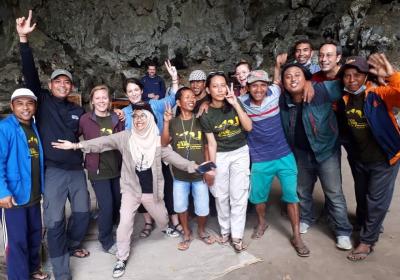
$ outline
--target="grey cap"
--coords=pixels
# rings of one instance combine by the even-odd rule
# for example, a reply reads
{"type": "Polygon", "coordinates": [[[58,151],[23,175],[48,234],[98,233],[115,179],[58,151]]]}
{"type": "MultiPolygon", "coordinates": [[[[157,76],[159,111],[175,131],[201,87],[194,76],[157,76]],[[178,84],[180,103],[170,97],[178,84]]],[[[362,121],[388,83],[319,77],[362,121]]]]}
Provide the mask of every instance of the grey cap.
{"type": "Polygon", "coordinates": [[[11,102],[15,99],[22,97],[27,97],[32,99],[36,101],[37,101],[37,98],[32,91],[26,88],[20,88],[16,90],[15,90],[12,95],[11,98],[11,102]]]}
{"type": "Polygon", "coordinates": [[[205,81],[207,77],[205,72],[201,70],[195,70],[191,72],[189,78],[189,82],[194,81],[205,81]]]}
{"type": "Polygon", "coordinates": [[[55,69],[51,75],[50,79],[52,80],[61,75],[67,76],[70,80],[71,82],[73,81],[72,76],[72,74],[68,71],[64,69],[56,69],[56,71],[55,69]]]}

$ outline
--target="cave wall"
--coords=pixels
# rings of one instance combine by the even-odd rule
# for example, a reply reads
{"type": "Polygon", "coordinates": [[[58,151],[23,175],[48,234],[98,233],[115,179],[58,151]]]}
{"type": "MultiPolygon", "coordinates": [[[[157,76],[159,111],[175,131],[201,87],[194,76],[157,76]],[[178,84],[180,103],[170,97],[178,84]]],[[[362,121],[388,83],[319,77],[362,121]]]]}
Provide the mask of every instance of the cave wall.
{"type": "MultiPolygon", "coordinates": [[[[317,47],[326,37],[332,37],[341,42],[347,54],[368,54],[375,51],[386,51],[395,65],[399,65],[400,15],[400,1],[346,0],[180,0],[159,1],[155,0],[126,0],[112,1],[90,0],[79,1],[69,0],[1,0],[0,5],[0,112],[7,110],[9,98],[13,90],[24,83],[21,75],[17,36],[15,30],[15,18],[27,14],[28,9],[33,9],[34,19],[38,26],[30,38],[41,80],[46,83],[52,70],[59,67],[68,69],[73,73],[78,90],[83,93],[85,99],[93,84],[108,83],[116,96],[122,95],[121,82],[124,76],[143,76],[145,63],[152,60],[160,64],[169,57],[185,78],[192,69],[231,71],[236,62],[241,59],[249,60],[255,68],[263,68],[270,72],[276,54],[286,51],[296,40],[306,37],[312,40],[317,47]]],[[[161,67],[159,74],[164,74],[161,67]]]]}

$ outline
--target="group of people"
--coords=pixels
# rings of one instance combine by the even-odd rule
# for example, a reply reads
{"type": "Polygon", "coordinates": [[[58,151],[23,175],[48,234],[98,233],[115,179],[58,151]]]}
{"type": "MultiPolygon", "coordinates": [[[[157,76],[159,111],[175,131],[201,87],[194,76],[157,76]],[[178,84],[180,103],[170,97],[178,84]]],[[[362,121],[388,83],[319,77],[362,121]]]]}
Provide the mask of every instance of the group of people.
{"type": "MultiPolygon", "coordinates": [[[[167,61],[165,65],[173,84],[165,95],[165,85],[157,79],[149,82],[162,89],[157,95],[152,88],[144,101],[144,85],[139,79],[127,78],[122,87],[131,104],[121,110],[112,110],[110,89],[105,85],[97,85],[90,91],[90,111],[85,113],[82,107],[66,100],[73,89],[73,76],[68,70],[58,69],[51,74],[47,89],[42,88],[27,38],[36,28],[29,10],[29,16],[16,19],[25,86],[13,92],[10,103],[12,114],[0,123],[0,205],[6,236],[6,260],[9,279],[50,279],[49,275],[41,270],[40,255],[42,232],[41,211],[47,234],[48,253],[56,280],[72,279],[69,257],[87,258],[91,253],[81,246],[90,220],[89,196],[86,181],[87,176],[95,193],[98,205],[98,238],[105,252],[117,255],[112,274],[116,279],[124,274],[131,249],[131,239],[136,212],[144,213],[145,226],[139,236],[146,238],[151,234],[155,224],[169,236],[182,236],[177,249],[188,250],[194,237],[189,222],[191,193],[197,222],[197,237],[206,244],[230,244],[238,254],[247,248],[243,239],[248,201],[255,205],[257,220],[251,238],[259,240],[267,229],[266,207],[274,176],[279,179],[293,234],[290,241],[298,256],[307,257],[311,252],[301,238],[315,222],[312,193],[318,177],[325,196],[324,214],[336,237],[336,246],[343,250],[351,250],[347,257],[351,261],[364,260],[372,252],[380,234],[385,216],[389,208],[400,163],[400,132],[399,121],[394,112],[400,108],[400,72],[396,72],[384,54],[372,54],[368,59],[358,56],[347,58],[343,63],[341,47],[333,41],[323,42],[318,51],[318,65],[312,62],[313,51],[311,42],[302,39],[294,45],[294,61],[288,61],[288,54],[277,55],[273,81],[264,70],[252,70],[250,62],[240,61],[236,66],[235,76],[239,86],[234,88],[224,73],[195,70],[189,74],[189,87],[179,87],[177,70],[167,61]],[[350,223],[341,178],[341,145],[345,148],[353,177],[357,205],[355,226],[350,223]],[[214,201],[221,233],[217,237],[206,230],[207,218],[214,201]],[[68,198],[71,206],[71,215],[66,224],[65,205],[68,198]],[[352,230],[360,230],[359,240],[351,240],[352,230]],[[116,238],[112,230],[117,225],[116,238]]],[[[147,80],[155,78],[155,65],[149,65],[147,80]]]]}

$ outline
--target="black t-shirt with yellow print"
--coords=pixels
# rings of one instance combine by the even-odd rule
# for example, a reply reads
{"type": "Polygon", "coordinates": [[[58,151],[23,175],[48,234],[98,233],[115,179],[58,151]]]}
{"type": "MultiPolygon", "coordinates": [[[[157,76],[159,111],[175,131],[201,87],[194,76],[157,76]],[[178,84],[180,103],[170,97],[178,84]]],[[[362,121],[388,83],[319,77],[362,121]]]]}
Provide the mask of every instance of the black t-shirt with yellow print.
{"type": "Polygon", "coordinates": [[[222,108],[214,108],[210,106],[207,113],[201,115],[200,121],[205,133],[213,133],[217,143],[217,152],[227,152],[235,150],[242,147],[247,144],[246,135],[242,128],[237,112],[233,108],[229,111],[225,113],[222,108]]]}
{"type": "Polygon", "coordinates": [[[39,139],[30,125],[26,125],[21,123],[21,127],[22,127],[26,136],[27,141],[31,160],[31,193],[29,202],[22,207],[27,207],[35,204],[41,201],[41,183],[40,172],[41,172],[40,168],[39,145],[39,139]]]}
{"type": "Polygon", "coordinates": [[[365,93],[355,96],[351,94],[345,108],[348,126],[349,126],[351,135],[354,142],[353,148],[355,149],[354,153],[354,157],[358,160],[365,163],[378,162],[385,161],[386,159],[385,155],[376,141],[371,131],[364,113],[364,107],[365,93]]]}

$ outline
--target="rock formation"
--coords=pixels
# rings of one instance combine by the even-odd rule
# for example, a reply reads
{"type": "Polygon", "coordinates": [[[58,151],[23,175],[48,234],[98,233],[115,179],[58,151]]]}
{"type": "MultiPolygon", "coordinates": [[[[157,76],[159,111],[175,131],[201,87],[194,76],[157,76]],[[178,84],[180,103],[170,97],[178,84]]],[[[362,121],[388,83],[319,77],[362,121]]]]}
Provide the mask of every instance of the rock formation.
{"type": "Polygon", "coordinates": [[[18,40],[15,30],[15,18],[27,14],[28,9],[33,9],[34,21],[38,23],[37,28],[30,38],[40,76],[44,85],[54,68],[60,67],[69,69],[73,73],[78,91],[83,93],[85,99],[91,87],[99,83],[108,83],[116,96],[122,95],[121,84],[122,77],[143,75],[146,62],[153,60],[161,66],[165,59],[170,58],[184,77],[193,69],[232,71],[234,64],[240,59],[249,60],[255,68],[262,68],[271,72],[275,54],[286,51],[298,38],[309,37],[317,46],[328,36],[341,42],[347,54],[358,54],[367,55],[374,51],[386,51],[393,63],[398,64],[400,32],[400,5],[398,1],[358,0],[229,0],[168,0],[164,1],[150,0],[126,0],[112,1],[90,0],[81,1],[63,0],[3,0],[0,4],[0,112],[7,110],[9,97],[12,91],[23,84],[20,67],[18,40]]]}

